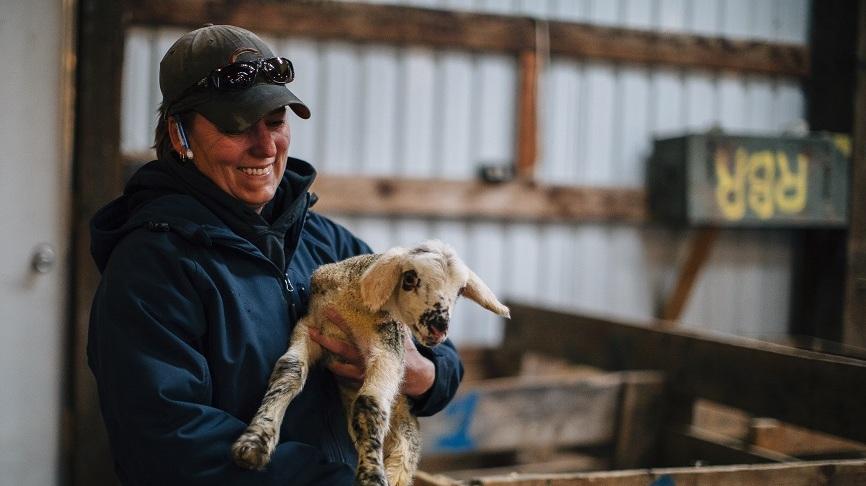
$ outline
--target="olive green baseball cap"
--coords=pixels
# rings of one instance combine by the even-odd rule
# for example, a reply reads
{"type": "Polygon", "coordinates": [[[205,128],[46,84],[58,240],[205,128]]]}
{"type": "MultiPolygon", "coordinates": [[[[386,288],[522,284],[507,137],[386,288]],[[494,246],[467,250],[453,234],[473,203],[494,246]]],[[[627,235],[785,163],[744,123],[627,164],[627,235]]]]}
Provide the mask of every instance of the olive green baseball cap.
{"type": "Polygon", "coordinates": [[[310,109],[284,85],[270,83],[260,78],[250,88],[233,91],[221,91],[211,88],[198,88],[194,86],[214,70],[236,62],[276,57],[270,47],[255,34],[245,29],[228,25],[208,25],[185,34],[171,46],[160,62],[159,80],[166,116],[188,111],[197,111],[223,131],[237,133],[245,130],[267,114],[283,106],[288,106],[300,117],[306,119],[310,117],[310,109]]]}

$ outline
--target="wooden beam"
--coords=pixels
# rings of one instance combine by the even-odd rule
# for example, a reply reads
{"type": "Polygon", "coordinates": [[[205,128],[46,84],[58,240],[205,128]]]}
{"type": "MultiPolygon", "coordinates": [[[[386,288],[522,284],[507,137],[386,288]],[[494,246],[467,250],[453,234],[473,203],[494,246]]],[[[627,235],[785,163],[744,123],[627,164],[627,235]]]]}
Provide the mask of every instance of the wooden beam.
{"type": "Polygon", "coordinates": [[[593,471],[610,469],[610,465],[606,459],[587,454],[582,454],[574,452],[554,452],[548,459],[531,462],[525,462],[519,461],[510,465],[491,467],[481,467],[473,469],[446,470],[441,473],[451,479],[460,480],[468,480],[479,477],[490,476],[500,476],[512,474],[571,473],[582,471],[593,471]]]}
{"type": "Polygon", "coordinates": [[[70,363],[72,378],[72,440],[73,449],[71,485],[117,485],[106,433],[99,409],[95,383],[86,362],[86,343],[91,302],[100,277],[90,254],[89,221],[97,209],[121,193],[122,185],[120,155],[120,124],[121,82],[124,46],[124,33],[122,25],[124,3],[111,0],[79,0],[79,23],[76,115],[74,156],[72,282],[70,286],[72,297],[72,328],[70,363]]]}
{"type": "MultiPolygon", "coordinates": [[[[424,46],[482,51],[516,53],[535,46],[536,21],[529,18],[384,5],[373,5],[338,2],[263,2],[255,0],[230,1],[200,0],[129,0],[128,5],[128,25],[169,25],[192,28],[207,22],[233,24],[264,33],[335,40],[424,46]]],[[[684,68],[705,69],[797,77],[809,75],[809,49],[796,45],[723,39],[681,34],[661,33],[561,22],[548,22],[550,35],[550,53],[565,57],[684,68]]]]}
{"type": "Polygon", "coordinates": [[[314,209],[323,213],[349,215],[368,215],[484,219],[515,221],[612,221],[640,223],[646,221],[645,193],[642,189],[547,186],[522,182],[488,183],[476,181],[410,179],[379,177],[340,176],[324,174],[318,177],[312,189],[320,198],[314,209]]]}
{"type": "Polygon", "coordinates": [[[690,427],[683,429],[676,429],[668,431],[661,443],[665,451],[663,463],[674,465],[703,464],[708,465],[753,464],[797,461],[794,457],[778,452],[751,445],[723,435],[695,427],[690,427]]]}
{"type": "Polygon", "coordinates": [[[616,319],[576,315],[511,303],[512,319],[506,323],[504,350],[537,351],[610,370],[625,369],[653,369],[665,371],[670,393],[708,399],[740,409],[755,416],[771,417],[811,429],[862,442],[866,441],[866,422],[862,418],[862,404],[866,402],[866,361],[829,355],[751,339],[700,334],[696,332],[660,329],[654,322],[632,322],[616,319]]]}
{"type": "Polygon", "coordinates": [[[860,0],[859,5],[859,30],[858,37],[856,87],[854,118],[853,154],[851,168],[851,177],[850,220],[848,236],[848,265],[844,319],[843,342],[851,346],[866,347],[866,0],[860,0]]]}
{"type": "Polygon", "coordinates": [[[462,483],[442,475],[431,474],[424,471],[417,471],[415,475],[413,484],[416,486],[461,486],[462,483]]]}
{"type": "Polygon", "coordinates": [[[748,440],[752,445],[796,457],[821,456],[829,457],[834,454],[866,454],[866,444],[843,439],[784,423],[774,419],[757,418],[752,420],[750,426],[748,440]]]}
{"type": "Polygon", "coordinates": [[[691,238],[687,258],[679,272],[674,289],[662,312],[661,318],[665,321],[664,325],[669,327],[675,324],[680,318],[699,274],[708,259],[719,232],[719,227],[698,228],[691,238]]]}
{"type": "Polygon", "coordinates": [[[797,486],[831,485],[838,486],[858,486],[866,484],[866,460],[847,460],[845,461],[823,461],[729,466],[677,468],[623,471],[613,471],[565,474],[510,475],[506,476],[477,478],[469,482],[472,486],[629,486],[668,485],[711,486],[736,485],[741,486],[761,486],[774,485],[797,486]]]}
{"type": "Polygon", "coordinates": [[[535,169],[538,156],[538,87],[540,67],[540,60],[536,50],[525,50],[520,53],[519,60],[519,91],[517,95],[517,138],[515,172],[519,180],[530,181],[534,179],[535,169]]]}

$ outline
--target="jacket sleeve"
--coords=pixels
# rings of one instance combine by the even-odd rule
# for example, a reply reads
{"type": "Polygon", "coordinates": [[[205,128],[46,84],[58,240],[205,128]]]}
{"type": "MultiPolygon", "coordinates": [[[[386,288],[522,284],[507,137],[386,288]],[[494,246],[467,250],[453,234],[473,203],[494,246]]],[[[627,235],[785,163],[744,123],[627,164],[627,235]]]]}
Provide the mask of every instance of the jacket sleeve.
{"type": "Polygon", "coordinates": [[[434,348],[425,347],[416,343],[416,347],[420,353],[429,359],[434,363],[436,374],[434,382],[430,389],[423,395],[412,401],[412,413],[420,417],[433,415],[439,412],[449,403],[456,393],[464,373],[463,365],[455,348],[450,339],[446,340],[434,348]]]}
{"type": "Polygon", "coordinates": [[[118,472],[126,485],[229,485],[352,484],[353,472],[348,465],[328,462],[316,448],[300,443],[285,442],[277,447],[270,465],[262,472],[247,471],[233,464],[230,451],[232,443],[244,431],[246,424],[230,414],[213,406],[211,376],[207,361],[201,352],[206,310],[196,296],[190,275],[195,271],[191,261],[166,253],[164,248],[124,248],[123,242],[115,251],[104,274],[92,308],[87,357],[97,383],[101,408],[118,472]]]}

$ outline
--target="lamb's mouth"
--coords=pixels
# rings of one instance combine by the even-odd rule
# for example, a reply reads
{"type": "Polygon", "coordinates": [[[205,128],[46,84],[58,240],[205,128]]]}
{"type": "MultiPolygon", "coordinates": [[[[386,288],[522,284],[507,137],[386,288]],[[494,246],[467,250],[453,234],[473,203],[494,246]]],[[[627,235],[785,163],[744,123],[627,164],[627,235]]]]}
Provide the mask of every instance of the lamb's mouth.
{"type": "Polygon", "coordinates": [[[272,173],[274,166],[274,162],[268,165],[263,167],[240,167],[237,169],[246,175],[253,176],[264,176],[269,175],[272,173]]]}
{"type": "Polygon", "coordinates": [[[427,336],[424,340],[424,344],[429,347],[433,347],[441,343],[445,338],[447,333],[443,332],[437,331],[428,326],[428,332],[427,336]]]}

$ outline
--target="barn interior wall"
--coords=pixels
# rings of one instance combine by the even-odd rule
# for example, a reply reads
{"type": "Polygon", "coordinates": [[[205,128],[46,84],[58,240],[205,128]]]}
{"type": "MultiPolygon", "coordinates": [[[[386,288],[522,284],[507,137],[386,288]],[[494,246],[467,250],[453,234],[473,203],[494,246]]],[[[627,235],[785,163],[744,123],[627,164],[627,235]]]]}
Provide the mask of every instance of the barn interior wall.
{"type": "MultiPolygon", "coordinates": [[[[314,112],[311,120],[293,120],[291,154],[310,161],[323,173],[473,179],[480,164],[510,164],[514,161],[517,66],[512,56],[292,38],[266,37],[280,54],[292,59],[298,75],[291,88],[314,112]]],[[[541,82],[539,180],[561,184],[640,187],[653,138],[720,128],[731,133],[776,134],[798,126],[804,115],[804,95],[798,80],[771,76],[726,74],[709,71],[645,67],[553,57],[544,69],[541,82]]],[[[475,221],[369,217],[337,217],[377,250],[434,237],[450,242],[500,297],[583,311],[641,318],[653,316],[670,289],[691,232],[649,225],[475,221]]],[[[429,0],[423,1],[379,2],[518,15],[660,31],[807,44],[809,0],[483,0],[429,0]]],[[[730,230],[721,233],[682,317],[684,326],[758,337],[779,338],[787,332],[793,236],[789,230],[730,230]]],[[[135,27],[127,33],[122,108],[122,150],[128,154],[142,154],[151,144],[155,110],[160,99],[156,71],[160,57],[183,30],[135,27]]],[[[452,335],[457,344],[496,345],[501,337],[500,321],[465,302],[455,312],[459,323],[452,335]]]]}

